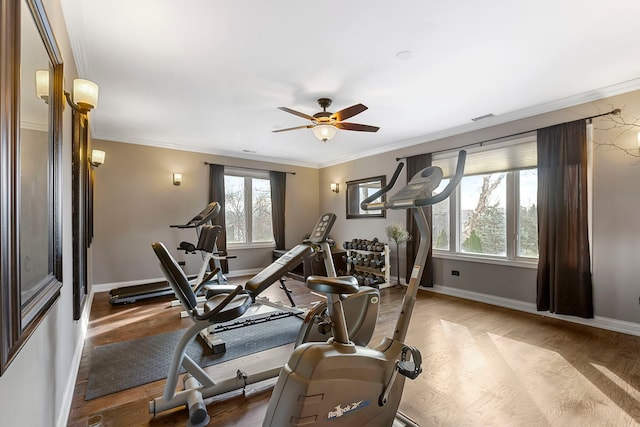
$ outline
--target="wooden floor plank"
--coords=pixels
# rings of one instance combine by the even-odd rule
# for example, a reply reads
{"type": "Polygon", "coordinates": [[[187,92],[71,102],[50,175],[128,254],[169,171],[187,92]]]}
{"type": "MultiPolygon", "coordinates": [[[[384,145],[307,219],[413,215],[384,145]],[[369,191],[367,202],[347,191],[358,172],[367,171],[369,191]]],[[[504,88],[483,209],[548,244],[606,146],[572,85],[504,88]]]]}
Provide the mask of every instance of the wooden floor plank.
{"type": "MultiPolygon", "coordinates": [[[[422,354],[424,371],[415,381],[406,381],[400,409],[423,426],[640,426],[640,338],[437,294],[420,290],[406,342],[419,348],[422,354]]],[[[178,318],[179,308],[167,308],[167,298],[119,307],[109,306],[107,293],[97,293],[94,299],[68,426],[85,426],[98,420],[105,426],[184,426],[187,418],[185,409],[178,409],[153,417],[148,414],[148,401],[162,394],[164,380],[88,401],[84,399],[90,368],[92,350],[96,346],[184,328],[190,320],[178,318]]],[[[244,394],[238,391],[207,400],[212,426],[259,426],[267,408],[272,382],[249,386],[244,394]]],[[[293,348],[288,345],[207,368],[212,376],[219,376],[221,370],[234,373],[236,368],[259,369],[267,363],[282,363],[293,348]]],[[[401,302],[402,290],[391,288],[383,291],[380,315],[372,343],[391,333],[401,302]]],[[[300,283],[291,281],[287,284],[293,291],[295,300],[304,305],[318,299],[300,283]]],[[[272,299],[286,299],[276,286],[268,291],[272,299]]]]}

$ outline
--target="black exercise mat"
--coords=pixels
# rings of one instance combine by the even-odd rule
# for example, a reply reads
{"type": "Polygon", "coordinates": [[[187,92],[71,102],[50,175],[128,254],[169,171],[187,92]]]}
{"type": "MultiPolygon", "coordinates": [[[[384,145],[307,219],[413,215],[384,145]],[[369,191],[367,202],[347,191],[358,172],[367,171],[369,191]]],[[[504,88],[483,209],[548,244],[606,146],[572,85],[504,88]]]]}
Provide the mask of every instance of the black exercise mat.
{"type": "MultiPolygon", "coordinates": [[[[159,334],[132,340],[98,346],[94,348],[85,400],[89,400],[137,386],[166,378],[175,347],[185,330],[179,330],[169,333],[159,334]]],[[[187,354],[199,365],[205,367],[294,342],[297,336],[302,320],[293,315],[284,318],[217,333],[226,343],[226,352],[218,355],[210,354],[209,348],[198,338],[187,347],[187,354]]]]}

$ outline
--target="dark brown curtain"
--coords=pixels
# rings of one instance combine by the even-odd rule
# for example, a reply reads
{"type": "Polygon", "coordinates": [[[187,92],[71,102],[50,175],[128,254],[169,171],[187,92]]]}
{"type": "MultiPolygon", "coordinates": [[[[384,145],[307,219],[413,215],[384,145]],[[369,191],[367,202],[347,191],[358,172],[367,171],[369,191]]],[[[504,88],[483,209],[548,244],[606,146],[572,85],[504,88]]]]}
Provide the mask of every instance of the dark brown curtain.
{"type": "Polygon", "coordinates": [[[272,210],[272,222],[274,238],[276,246],[276,249],[285,249],[285,208],[286,186],[286,173],[282,172],[270,171],[271,202],[272,210]]]}
{"type": "Polygon", "coordinates": [[[585,119],[538,130],[537,135],[538,167],[538,208],[539,258],[537,278],[537,310],[589,318],[593,318],[592,284],[588,235],[587,164],[587,140],[585,119]]]}
{"type": "MultiPolygon", "coordinates": [[[[419,230],[413,216],[412,209],[406,210],[406,224],[407,230],[412,239],[406,243],[406,272],[411,272],[413,267],[420,242],[419,230]]],[[[408,157],[406,159],[406,170],[407,182],[418,172],[432,164],[432,155],[429,153],[408,157]]],[[[432,250],[430,245],[427,260],[425,267],[426,269],[422,275],[420,286],[427,287],[433,287],[433,269],[432,250]]],[[[431,229],[432,225],[432,211],[431,207],[424,208],[429,228],[431,229]]],[[[409,283],[410,278],[410,274],[406,273],[405,276],[406,283],[409,283]]]]}
{"type": "MultiPolygon", "coordinates": [[[[223,232],[217,237],[217,248],[220,253],[225,254],[227,250],[226,233],[225,210],[225,199],[224,176],[224,165],[210,164],[209,201],[210,202],[216,201],[221,207],[220,212],[212,221],[213,225],[221,225],[223,232]]],[[[228,260],[221,260],[220,263],[223,273],[229,273],[228,260]]]]}

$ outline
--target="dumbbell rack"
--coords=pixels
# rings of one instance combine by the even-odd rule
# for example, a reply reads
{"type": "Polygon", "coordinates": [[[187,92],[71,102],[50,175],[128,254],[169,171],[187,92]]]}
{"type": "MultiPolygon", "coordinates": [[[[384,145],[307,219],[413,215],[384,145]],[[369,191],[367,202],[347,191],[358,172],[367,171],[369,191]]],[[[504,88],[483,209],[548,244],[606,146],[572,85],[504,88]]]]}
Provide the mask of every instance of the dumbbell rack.
{"type": "Polygon", "coordinates": [[[378,244],[378,249],[382,246],[382,250],[370,250],[345,248],[347,252],[346,256],[347,274],[352,275],[356,277],[364,275],[375,276],[380,278],[375,285],[364,282],[359,284],[383,288],[390,286],[390,250],[388,244],[378,244]],[[381,284],[379,280],[385,280],[381,284]]]}

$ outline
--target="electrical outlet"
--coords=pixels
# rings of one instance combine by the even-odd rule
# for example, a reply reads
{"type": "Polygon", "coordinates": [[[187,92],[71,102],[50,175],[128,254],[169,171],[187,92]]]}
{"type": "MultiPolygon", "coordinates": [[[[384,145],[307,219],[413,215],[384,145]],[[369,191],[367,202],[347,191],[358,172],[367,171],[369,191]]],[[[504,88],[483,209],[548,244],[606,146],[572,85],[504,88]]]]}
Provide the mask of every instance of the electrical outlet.
{"type": "Polygon", "coordinates": [[[180,266],[185,266],[186,264],[186,262],[184,261],[179,261],[178,264],[180,266]]]}
{"type": "Polygon", "coordinates": [[[451,275],[456,276],[460,276],[460,272],[457,270],[452,270],[451,273],[451,275]]]}

